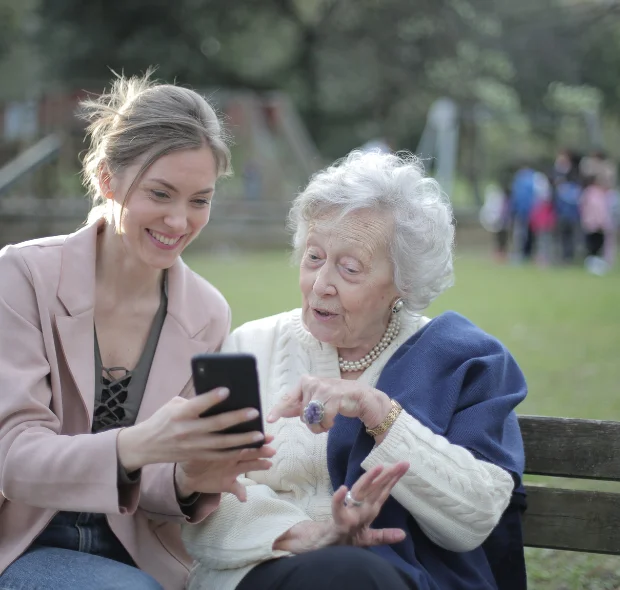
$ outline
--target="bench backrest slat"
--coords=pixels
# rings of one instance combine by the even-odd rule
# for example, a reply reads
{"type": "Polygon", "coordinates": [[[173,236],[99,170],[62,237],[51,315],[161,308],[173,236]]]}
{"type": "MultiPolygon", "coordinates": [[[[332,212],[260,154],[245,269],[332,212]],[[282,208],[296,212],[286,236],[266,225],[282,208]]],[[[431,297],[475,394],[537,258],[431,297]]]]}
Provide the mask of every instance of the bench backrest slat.
{"type": "Polygon", "coordinates": [[[528,486],[528,507],[524,519],[524,545],[532,547],[539,547],[587,552],[616,554],[620,553],[620,494],[528,486]]]}
{"type": "Polygon", "coordinates": [[[616,422],[531,416],[520,416],[519,421],[525,445],[526,469],[527,474],[620,481],[620,423],[616,422]]]}
{"type": "MultiPolygon", "coordinates": [[[[523,518],[524,542],[525,546],[599,553],[620,554],[620,494],[605,492],[564,489],[553,484],[527,486],[527,509],[523,518]]],[[[620,422],[602,421],[536,416],[520,416],[519,421],[524,441],[526,462],[525,473],[532,475],[614,481],[620,481],[620,422]]]]}

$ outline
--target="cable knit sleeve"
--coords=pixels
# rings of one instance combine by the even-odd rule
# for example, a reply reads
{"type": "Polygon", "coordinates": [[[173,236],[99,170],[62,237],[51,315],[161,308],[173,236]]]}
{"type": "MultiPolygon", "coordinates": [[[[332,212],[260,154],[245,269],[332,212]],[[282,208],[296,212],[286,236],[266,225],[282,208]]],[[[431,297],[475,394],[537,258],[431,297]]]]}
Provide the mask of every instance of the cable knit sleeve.
{"type": "Polygon", "coordinates": [[[509,503],[514,485],[512,477],[508,472],[497,466],[478,459],[465,448],[451,443],[445,438],[433,432],[403,410],[382,443],[376,446],[361,465],[366,471],[378,465],[395,463],[404,460],[410,461],[411,468],[396,485],[391,493],[395,499],[412,514],[426,535],[436,544],[451,551],[462,552],[473,550],[481,544],[492,531],[509,503]]]}
{"type": "Polygon", "coordinates": [[[223,495],[219,508],[214,512],[200,525],[183,526],[183,540],[190,555],[205,569],[219,570],[240,568],[289,554],[288,552],[272,550],[275,540],[297,523],[311,519],[303,511],[287,501],[280,499],[270,487],[258,484],[246,478],[238,478],[247,488],[247,502],[241,504],[235,496],[228,494],[223,495]]]}

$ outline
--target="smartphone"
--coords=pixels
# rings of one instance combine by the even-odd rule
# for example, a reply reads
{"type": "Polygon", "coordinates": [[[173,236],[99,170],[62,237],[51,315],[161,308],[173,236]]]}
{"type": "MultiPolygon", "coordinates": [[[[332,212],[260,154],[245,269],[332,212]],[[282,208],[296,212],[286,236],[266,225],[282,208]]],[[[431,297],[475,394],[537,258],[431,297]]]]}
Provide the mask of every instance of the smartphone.
{"type": "MultiPolygon", "coordinates": [[[[234,434],[259,431],[264,433],[256,359],[253,355],[242,353],[206,353],[194,356],[191,361],[193,379],[195,390],[197,395],[205,393],[219,387],[227,387],[230,392],[228,397],[205,412],[200,417],[206,417],[245,408],[255,408],[260,412],[258,417],[226,429],[220,432],[234,434]]],[[[265,441],[261,441],[235,448],[260,448],[265,441]]]]}

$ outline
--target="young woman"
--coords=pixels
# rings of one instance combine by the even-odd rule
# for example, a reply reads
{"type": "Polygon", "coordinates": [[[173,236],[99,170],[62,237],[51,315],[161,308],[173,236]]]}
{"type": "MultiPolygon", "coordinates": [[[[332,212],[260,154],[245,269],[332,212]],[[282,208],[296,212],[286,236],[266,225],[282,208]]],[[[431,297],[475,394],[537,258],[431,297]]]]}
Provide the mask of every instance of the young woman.
{"type": "Polygon", "coordinates": [[[154,83],[148,76],[116,80],[109,93],[83,104],[91,145],[84,161],[84,177],[95,203],[86,226],[72,235],[48,238],[7,247],[0,252],[0,583],[1,589],[183,589],[191,562],[181,545],[180,522],[200,522],[218,506],[220,492],[231,492],[245,501],[245,489],[237,481],[238,474],[268,468],[273,451],[267,444],[258,450],[226,450],[263,437],[260,433],[233,435],[214,434],[226,427],[251,419],[255,410],[245,410],[202,420],[199,415],[228,395],[225,390],[194,397],[189,362],[195,353],[218,350],[230,327],[230,308],[217,290],[182,263],[181,253],[207,224],[217,179],[230,169],[230,155],[216,113],[200,95],[185,88],[154,83]]]}

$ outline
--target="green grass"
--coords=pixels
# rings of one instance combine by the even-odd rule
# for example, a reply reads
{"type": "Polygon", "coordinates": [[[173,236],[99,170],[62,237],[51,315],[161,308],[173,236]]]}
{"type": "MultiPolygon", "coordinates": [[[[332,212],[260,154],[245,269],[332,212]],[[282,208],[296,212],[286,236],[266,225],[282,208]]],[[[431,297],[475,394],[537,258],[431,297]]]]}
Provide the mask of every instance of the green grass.
{"type": "MultiPolygon", "coordinates": [[[[620,380],[620,271],[602,278],[586,275],[580,267],[544,269],[496,265],[482,256],[459,256],[456,262],[456,285],[439,298],[427,312],[432,317],[448,309],[458,311],[504,342],[520,364],[528,380],[530,394],[520,409],[523,413],[620,420],[620,398],[618,384],[620,380]]],[[[221,257],[193,254],[187,262],[222,291],[232,307],[234,325],[297,307],[300,301],[297,283],[297,269],[291,264],[287,253],[269,253],[221,257]]]]}
{"type": "MultiPolygon", "coordinates": [[[[603,277],[589,276],[580,267],[541,269],[531,266],[500,266],[479,255],[458,255],[456,263],[456,285],[437,300],[426,313],[432,317],[448,309],[458,311],[504,342],[520,364],[528,381],[529,395],[519,409],[519,413],[620,420],[620,270],[603,277]]],[[[234,325],[297,307],[300,299],[297,283],[297,269],[290,264],[287,253],[272,252],[225,257],[193,254],[187,262],[222,291],[232,307],[234,325]]],[[[552,551],[527,549],[530,590],[603,590],[620,589],[620,558],[552,551]]]]}
{"type": "Polygon", "coordinates": [[[275,314],[299,306],[300,298],[297,282],[297,270],[290,262],[290,256],[283,252],[269,252],[267,253],[255,254],[211,256],[192,253],[191,257],[185,257],[187,263],[195,270],[204,276],[224,294],[232,309],[233,328],[250,320],[275,314]]]}

